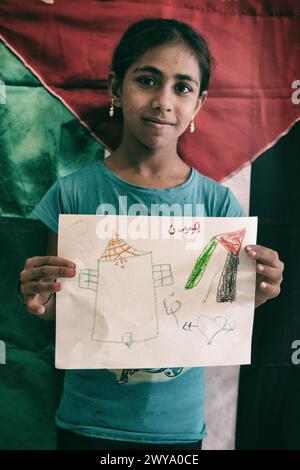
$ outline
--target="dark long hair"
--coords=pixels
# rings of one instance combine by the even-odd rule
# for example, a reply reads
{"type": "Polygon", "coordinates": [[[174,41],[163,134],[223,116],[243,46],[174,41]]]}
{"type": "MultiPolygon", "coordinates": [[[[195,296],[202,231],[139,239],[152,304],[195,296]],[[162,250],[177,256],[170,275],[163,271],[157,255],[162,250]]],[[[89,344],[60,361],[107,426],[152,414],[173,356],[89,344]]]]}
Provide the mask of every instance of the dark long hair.
{"type": "Polygon", "coordinates": [[[216,62],[209,49],[206,39],[188,24],[173,19],[153,18],[146,18],[131,25],[123,35],[113,54],[111,68],[116,74],[118,81],[122,84],[127,70],[133,64],[148,50],[166,44],[181,42],[187,45],[195,55],[198,61],[201,75],[201,80],[199,96],[208,89],[212,66],[216,66],[216,62]]]}

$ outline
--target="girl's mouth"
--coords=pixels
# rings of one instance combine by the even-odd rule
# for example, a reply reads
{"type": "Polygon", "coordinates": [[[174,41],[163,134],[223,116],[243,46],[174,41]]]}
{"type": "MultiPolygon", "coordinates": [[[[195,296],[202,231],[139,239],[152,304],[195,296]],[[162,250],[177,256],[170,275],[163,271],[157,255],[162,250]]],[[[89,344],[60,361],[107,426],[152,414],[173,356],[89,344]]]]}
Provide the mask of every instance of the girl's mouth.
{"type": "Polygon", "coordinates": [[[169,127],[173,125],[174,124],[168,123],[156,122],[149,119],[146,119],[144,118],[142,119],[145,124],[146,125],[154,128],[161,129],[169,127]]]}

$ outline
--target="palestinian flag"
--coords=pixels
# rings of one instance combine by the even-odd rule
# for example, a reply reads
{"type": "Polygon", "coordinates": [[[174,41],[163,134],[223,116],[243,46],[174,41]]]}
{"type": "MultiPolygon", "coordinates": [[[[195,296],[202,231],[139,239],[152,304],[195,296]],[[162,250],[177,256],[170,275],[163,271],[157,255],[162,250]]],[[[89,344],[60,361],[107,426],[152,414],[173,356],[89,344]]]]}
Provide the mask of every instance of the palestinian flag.
{"type": "Polygon", "coordinates": [[[196,262],[185,286],[186,289],[192,289],[198,284],[206,270],[208,264],[211,260],[218,244],[222,245],[228,253],[221,274],[217,290],[216,299],[217,302],[232,302],[236,300],[236,292],[237,272],[239,261],[238,255],[239,255],[244,237],[246,233],[246,228],[233,232],[229,232],[217,235],[213,238],[204,249],[196,261],[196,262]]]}
{"type": "Polygon", "coordinates": [[[205,35],[218,64],[212,77],[208,100],[195,121],[195,133],[182,135],[179,144],[179,151],[184,160],[205,174],[232,188],[247,213],[260,216],[259,241],[279,251],[286,266],[282,295],[258,309],[255,320],[253,343],[253,366],[242,366],[239,388],[239,402],[236,433],[234,425],[237,399],[238,368],[207,369],[207,410],[208,435],[204,448],[234,448],[235,433],[237,448],[298,448],[299,392],[299,369],[291,361],[291,345],[300,335],[298,307],[299,249],[299,159],[300,75],[300,17],[299,2],[295,0],[247,0],[236,2],[208,0],[191,0],[187,3],[170,0],[166,5],[160,1],[30,0],[2,0],[0,4],[0,41],[1,229],[1,242],[4,247],[1,278],[1,340],[5,341],[7,354],[5,366],[1,367],[3,390],[0,407],[0,449],[55,449],[55,431],[53,417],[60,391],[61,377],[53,368],[53,332],[48,325],[28,315],[12,294],[25,259],[45,251],[46,235],[43,226],[31,217],[31,211],[57,177],[65,175],[104,156],[105,152],[116,148],[121,136],[122,122],[108,117],[109,102],[106,83],[112,52],[124,30],[133,22],[145,17],[173,17],[190,23],[205,35]],[[210,401],[210,397],[220,385],[219,399],[210,401]],[[227,400],[226,416],[219,416],[227,400]]]}

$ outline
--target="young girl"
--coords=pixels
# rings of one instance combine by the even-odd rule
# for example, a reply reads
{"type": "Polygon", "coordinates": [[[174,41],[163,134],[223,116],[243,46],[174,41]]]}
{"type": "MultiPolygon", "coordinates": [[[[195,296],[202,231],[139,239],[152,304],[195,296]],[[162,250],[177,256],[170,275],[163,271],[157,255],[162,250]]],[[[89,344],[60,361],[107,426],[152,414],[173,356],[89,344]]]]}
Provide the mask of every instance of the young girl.
{"type": "MultiPolygon", "coordinates": [[[[35,209],[35,213],[49,228],[48,256],[35,257],[27,260],[20,276],[22,292],[28,311],[45,319],[55,319],[55,299],[53,293],[59,293],[61,286],[55,278],[76,276],[76,267],[71,261],[57,257],[58,214],[95,214],[100,204],[110,204],[119,211],[119,196],[127,196],[127,205],[143,204],[150,214],[151,204],[164,204],[167,208],[175,202],[181,204],[204,204],[205,216],[243,216],[243,211],[230,190],[203,175],[183,162],[176,149],[179,136],[194,129],[194,119],[206,100],[212,60],[207,44],[203,37],[188,25],[173,19],[153,19],[138,21],[126,31],[114,53],[108,83],[111,98],[110,117],[121,111],[123,118],[123,133],[120,145],[103,163],[99,161],[57,181],[49,190],[35,209]]],[[[204,368],[179,368],[173,369],[119,370],[68,370],[65,374],[64,388],[56,419],[58,430],[58,447],[66,449],[200,449],[205,432],[204,409],[204,368]]],[[[276,252],[258,245],[247,248],[249,257],[259,260],[257,281],[256,306],[279,294],[283,268],[276,252]]]]}

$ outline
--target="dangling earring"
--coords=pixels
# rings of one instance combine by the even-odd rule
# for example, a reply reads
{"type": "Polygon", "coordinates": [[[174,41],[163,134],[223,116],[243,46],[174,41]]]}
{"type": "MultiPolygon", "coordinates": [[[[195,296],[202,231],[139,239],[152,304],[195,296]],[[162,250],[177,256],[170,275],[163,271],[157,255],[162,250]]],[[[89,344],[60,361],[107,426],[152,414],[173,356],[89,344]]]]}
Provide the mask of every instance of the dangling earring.
{"type": "Polygon", "coordinates": [[[111,105],[109,111],[109,116],[112,117],[114,116],[114,97],[112,97],[111,100],[111,105]]]}
{"type": "Polygon", "coordinates": [[[193,118],[190,124],[190,132],[193,133],[195,129],[194,119],[193,118]]]}

